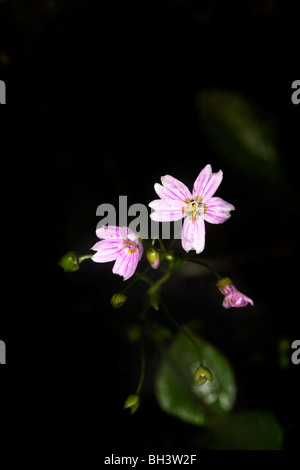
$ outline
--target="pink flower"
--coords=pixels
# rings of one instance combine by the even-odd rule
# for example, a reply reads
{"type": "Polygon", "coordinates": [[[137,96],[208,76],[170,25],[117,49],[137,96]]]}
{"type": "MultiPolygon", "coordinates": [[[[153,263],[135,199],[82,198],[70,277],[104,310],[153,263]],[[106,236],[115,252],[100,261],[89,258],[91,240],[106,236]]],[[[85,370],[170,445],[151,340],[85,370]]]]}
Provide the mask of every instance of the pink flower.
{"type": "Polygon", "coordinates": [[[233,307],[243,307],[249,304],[253,305],[253,300],[248,297],[237,290],[237,289],[229,278],[223,278],[217,281],[216,285],[225,297],[222,306],[227,309],[233,307]]]}
{"type": "Polygon", "coordinates": [[[143,246],[137,235],[130,229],[126,227],[105,226],[96,230],[96,235],[100,238],[105,239],[96,243],[91,249],[96,251],[96,252],[91,259],[95,262],[101,263],[115,261],[112,272],[121,276],[126,280],[130,278],[134,273],[136,269],[143,252],[143,246]]]}
{"type": "Polygon", "coordinates": [[[153,201],[148,205],[155,211],[149,215],[153,221],[176,221],[185,218],[182,229],[181,237],[183,249],[187,252],[193,248],[198,253],[203,251],[205,243],[205,221],[214,224],[219,224],[224,222],[231,216],[230,211],[235,209],[234,206],[218,197],[213,197],[223,178],[223,174],[221,170],[217,173],[212,173],[211,165],[206,165],[195,180],[192,194],[184,184],[170,175],[166,175],[161,178],[162,185],[156,183],[154,187],[156,192],[160,198],[153,201]]]}

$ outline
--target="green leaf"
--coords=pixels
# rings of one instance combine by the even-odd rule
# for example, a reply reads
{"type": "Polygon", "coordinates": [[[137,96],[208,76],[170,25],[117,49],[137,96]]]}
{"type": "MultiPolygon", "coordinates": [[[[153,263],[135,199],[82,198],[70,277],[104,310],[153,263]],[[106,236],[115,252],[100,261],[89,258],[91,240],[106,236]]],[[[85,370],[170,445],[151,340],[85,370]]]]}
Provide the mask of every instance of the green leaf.
{"type": "Polygon", "coordinates": [[[185,421],[198,425],[208,425],[214,417],[226,413],[232,409],[236,394],[235,380],[232,370],[228,361],[214,346],[194,334],[193,336],[198,345],[203,357],[205,366],[209,367],[212,373],[213,378],[212,382],[208,381],[200,387],[194,384],[194,379],[195,373],[199,365],[199,360],[196,352],[190,341],[182,334],[178,334],[174,341],[168,349],[166,356],[162,361],[157,374],[155,385],[155,391],[158,402],[160,406],[164,411],[185,421]]]}
{"type": "Polygon", "coordinates": [[[281,166],[279,162],[276,125],[271,115],[257,103],[241,94],[231,91],[214,89],[200,91],[197,96],[197,106],[199,111],[200,123],[212,146],[227,163],[232,165],[236,170],[245,172],[255,178],[276,182],[282,177],[281,166]]]}
{"type": "Polygon", "coordinates": [[[214,450],[280,450],[282,446],[283,435],[281,427],[274,416],[268,412],[252,411],[242,413],[235,415],[228,415],[226,419],[220,423],[215,423],[215,426],[204,433],[195,440],[195,445],[199,445],[203,448],[214,450]]]}

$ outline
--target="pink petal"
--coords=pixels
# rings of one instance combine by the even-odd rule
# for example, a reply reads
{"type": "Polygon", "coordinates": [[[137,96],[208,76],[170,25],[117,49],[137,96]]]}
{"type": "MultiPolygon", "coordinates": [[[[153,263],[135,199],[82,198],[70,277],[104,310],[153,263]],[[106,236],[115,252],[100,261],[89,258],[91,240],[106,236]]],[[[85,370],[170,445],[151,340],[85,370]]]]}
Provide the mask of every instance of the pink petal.
{"type": "Polygon", "coordinates": [[[181,202],[190,198],[191,198],[191,194],[187,187],[183,183],[169,175],[164,175],[166,176],[161,177],[161,182],[162,180],[163,185],[156,183],[154,186],[154,188],[159,197],[164,200],[169,200],[169,202],[174,201],[181,202]]]}
{"type": "Polygon", "coordinates": [[[185,204],[181,201],[173,201],[169,199],[167,200],[158,199],[149,203],[149,207],[151,207],[155,212],[150,213],[150,218],[155,221],[174,221],[179,220],[185,216],[183,211],[185,204]]]}
{"type": "Polygon", "coordinates": [[[237,294],[230,294],[225,297],[222,306],[227,309],[232,307],[237,308],[245,307],[249,304],[253,305],[253,300],[242,294],[239,292],[235,293],[237,294]]]}
{"type": "Polygon", "coordinates": [[[243,294],[243,306],[245,306],[249,303],[252,307],[254,304],[253,300],[248,297],[247,296],[243,294]]]}
{"type": "Polygon", "coordinates": [[[211,198],[218,188],[223,178],[223,174],[221,170],[216,173],[212,173],[211,165],[206,165],[202,171],[199,174],[194,183],[193,190],[193,198],[199,197],[202,198],[203,202],[207,201],[211,198]]]}
{"type": "Polygon", "coordinates": [[[96,234],[98,238],[109,239],[123,239],[127,238],[130,233],[134,233],[127,227],[109,226],[104,226],[96,230],[96,234]]]}
{"type": "Polygon", "coordinates": [[[134,273],[136,269],[139,259],[139,254],[137,249],[134,253],[130,253],[125,249],[126,250],[122,250],[116,260],[115,264],[114,264],[112,272],[121,276],[123,276],[124,280],[124,281],[130,278],[134,273]]]}
{"type": "Polygon", "coordinates": [[[249,304],[253,305],[253,300],[248,297],[237,289],[234,284],[230,284],[230,285],[222,287],[219,288],[219,289],[225,297],[222,305],[223,305],[224,308],[228,309],[232,307],[237,308],[244,307],[249,304]]]}
{"type": "Polygon", "coordinates": [[[122,241],[118,239],[111,239],[107,240],[101,240],[95,243],[91,249],[95,251],[102,250],[100,251],[104,251],[106,249],[110,249],[113,247],[122,247],[122,241]]]}
{"type": "Polygon", "coordinates": [[[198,217],[194,222],[191,218],[187,217],[184,222],[182,229],[182,233],[181,235],[182,241],[182,245],[183,249],[187,252],[191,250],[191,249],[195,249],[196,253],[198,254],[204,250],[205,242],[205,226],[203,217],[198,217]]]}
{"type": "Polygon", "coordinates": [[[154,221],[159,222],[173,222],[181,219],[185,216],[179,211],[171,211],[167,210],[169,211],[156,211],[150,214],[150,218],[154,221]]]}
{"type": "Polygon", "coordinates": [[[96,252],[91,259],[95,262],[104,263],[102,262],[107,262],[115,260],[118,256],[122,249],[122,246],[120,246],[120,241],[101,240],[101,241],[96,243],[92,248],[93,250],[97,250],[97,254],[96,252]]]}
{"type": "Polygon", "coordinates": [[[151,201],[148,205],[155,210],[163,209],[166,208],[178,210],[182,210],[186,205],[186,203],[180,200],[164,199],[158,199],[151,201]]]}
{"type": "Polygon", "coordinates": [[[175,199],[179,198],[181,200],[186,200],[191,198],[191,194],[189,190],[186,185],[177,179],[169,175],[166,175],[161,177],[161,181],[165,190],[169,193],[171,198],[175,199]]]}
{"type": "Polygon", "coordinates": [[[232,307],[230,300],[229,302],[229,298],[230,297],[226,296],[223,301],[222,306],[226,309],[228,309],[232,307]]]}
{"type": "Polygon", "coordinates": [[[185,204],[181,201],[171,201],[171,204],[169,204],[169,200],[163,200],[159,199],[153,201],[149,203],[149,207],[155,210],[150,214],[150,218],[155,221],[161,222],[166,221],[174,221],[182,219],[185,216],[183,211],[185,204]]]}
{"type": "Polygon", "coordinates": [[[210,223],[215,224],[219,224],[224,222],[229,219],[231,215],[230,212],[231,210],[235,210],[235,207],[231,204],[218,197],[212,197],[205,205],[204,220],[210,223]]]}

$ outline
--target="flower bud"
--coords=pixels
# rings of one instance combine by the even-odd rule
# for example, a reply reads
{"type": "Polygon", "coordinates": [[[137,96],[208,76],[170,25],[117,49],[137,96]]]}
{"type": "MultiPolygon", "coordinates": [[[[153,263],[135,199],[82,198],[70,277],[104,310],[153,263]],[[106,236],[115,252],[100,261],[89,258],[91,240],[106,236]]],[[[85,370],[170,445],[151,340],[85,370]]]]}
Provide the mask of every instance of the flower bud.
{"type": "Polygon", "coordinates": [[[147,257],[148,261],[153,269],[157,269],[160,263],[159,254],[154,248],[149,248],[147,251],[147,257]]]}
{"type": "Polygon", "coordinates": [[[73,272],[78,270],[79,268],[79,264],[77,254],[74,252],[68,252],[62,257],[58,263],[64,270],[66,272],[73,272]]]}
{"type": "Polygon", "coordinates": [[[139,408],[140,402],[140,398],[138,395],[132,394],[130,395],[129,395],[124,404],[124,409],[130,408],[131,410],[131,414],[133,414],[139,408]]]}
{"type": "Polygon", "coordinates": [[[213,380],[213,376],[211,372],[208,368],[201,366],[195,371],[194,381],[195,385],[200,386],[206,383],[208,381],[206,380],[212,381],[213,380]]]}
{"type": "Polygon", "coordinates": [[[249,304],[253,305],[253,300],[248,297],[244,294],[239,291],[238,290],[229,278],[222,278],[217,281],[216,285],[224,296],[223,307],[227,309],[233,307],[237,308],[238,307],[243,307],[249,304]]]}
{"type": "Polygon", "coordinates": [[[172,252],[170,252],[166,254],[166,260],[170,261],[174,261],[174,256],[172,252]]]}
{"type": "Polygon", "coordinates": [[[127,299],[127,297],[125,294],[119,293],[117,293],[113,295],[111,299],[111,305],[115,308],[119,308],[123,306],[127,299]]]}

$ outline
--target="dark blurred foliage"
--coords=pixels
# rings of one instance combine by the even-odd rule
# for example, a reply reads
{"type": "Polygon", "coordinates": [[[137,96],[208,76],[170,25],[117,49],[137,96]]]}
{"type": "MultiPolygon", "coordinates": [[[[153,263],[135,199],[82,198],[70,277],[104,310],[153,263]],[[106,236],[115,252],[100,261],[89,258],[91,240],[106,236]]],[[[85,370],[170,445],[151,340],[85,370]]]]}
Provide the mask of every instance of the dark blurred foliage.
{"type": "MultiPolygon", "coordinates": [[[[148,343],[146,381],[140,410],[132,417],[121,410],[124,400],[136,388],[139,372],[138,348],[126,340],[127,327],[137,321],[144,286],[132,292],[126,305],[120,310],[112,310],[109,301],[112,294],[121,289],[122,280],[111,274],[111,265],[95,265],[87,261],[77,273],[65,274],[56,263],[70,249],[86,254],[95,242],[96,207],[103,202],[118,204],[118,196],[127,194],[129,204],[137,202],[146,204],[155,198],[153,186],[163,174],[171,174],[190,186],[205,164],[211,163],[214,171],[223,170],[224,180],[217,194],[235,205],[236,211],[225,225],[207,227],[207,242],[203,258],[217,264],[222,274],[232,277],[239,289],[254,299],[255,308],[228,312],[220,307],[222,299],[213,285],[214,279],[196,271],[175,277],[161,292],[178,322],[190,322],[228,357],[236,374],[238,390],[235,411],[261,409],[274,414],[284,429],[284,448],[293,449],[299,440],[299,371],[291,364],[282,370],[279,357],[281,340],[299,339],[297,292],[298,286],[297,267],[299,183],[296,168],[299,152],[299,108],[291,103],[291,83],[299,77],[298,42],[299,3],[276,0],[248,1],[91,1],[32,1],[9,0],[0,2],[0,78],[7,84],[7,106],[1,109],[3,142],[2,151],[3,215],[7,239],[3,247],[7,255],[5,294],[9,307],[2,311],[0,338],[6,341],[8,362],[3,380],[3,400],[8,402],[3,422],[3,438],[9,448],[15,449],[27,442],[79,451],[84,448],[102,455],[134,455],[160,452],[193,453],[197,428],[163,414],[153,396],[153,382],[161,354],[148,343]],[[275,122],[281,173],[276,182],[259,178],[242,171],[216,151],[199,120],[197,93],[206,89],[232,91],[259,105],[275,122]]],[[[168,325],[157,311],[153,316],[156,321],[168,325]]]]}

